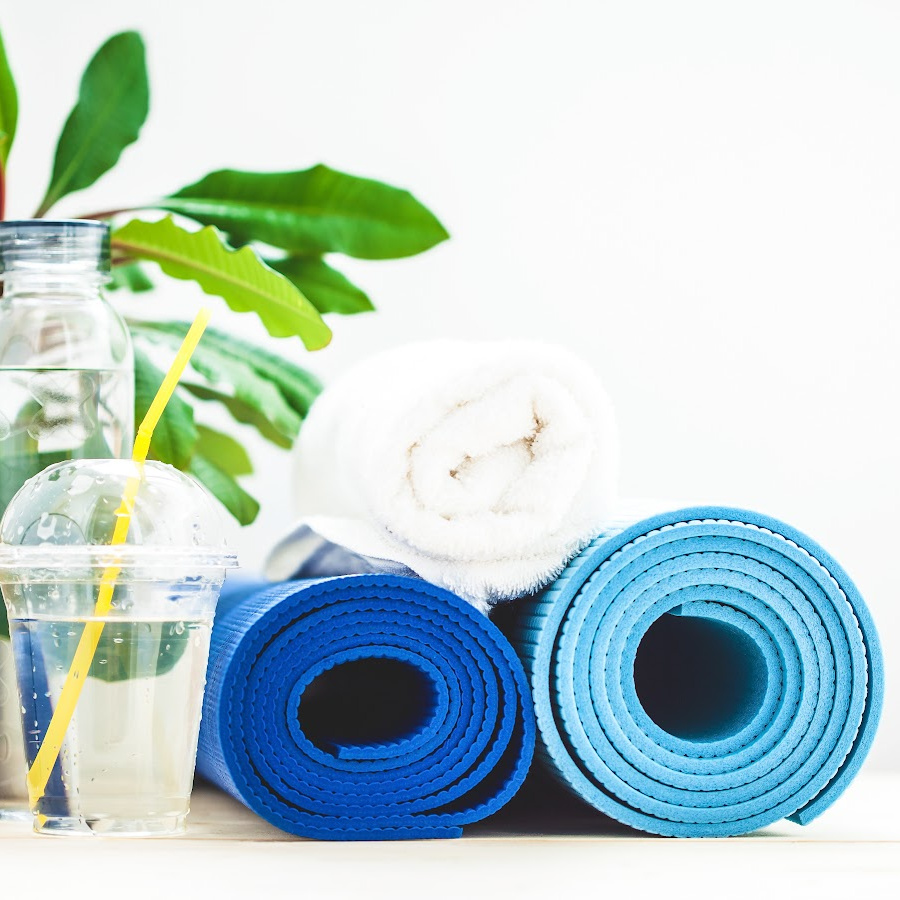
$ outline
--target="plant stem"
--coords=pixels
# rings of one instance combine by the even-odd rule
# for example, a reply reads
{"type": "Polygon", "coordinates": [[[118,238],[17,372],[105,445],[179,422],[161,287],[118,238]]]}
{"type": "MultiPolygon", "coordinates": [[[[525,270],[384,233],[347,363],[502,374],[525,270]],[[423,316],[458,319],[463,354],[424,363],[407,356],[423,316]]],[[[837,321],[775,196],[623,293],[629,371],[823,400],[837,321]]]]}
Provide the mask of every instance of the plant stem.
{"type": "Polygon", "coordinates": [[[5,168],[1,161],[0,163],[0,220],[4,220],[5,216],[5,168]]]}
{"type": "Polygon", "coordinates": [[[90,213],[77,216],[78,219],[102,220],[112,218],[117,215],[127,212],[133,212],[143,207],[124,207],[120,208],[90,213]]]}
{"type": "Polygon", "coordinates": [[[55,201],[55,199],[51,199],[48,194],[42,201],[38,208],[33,212],[32,218],[42,218],[50,209],[55,201]]]}

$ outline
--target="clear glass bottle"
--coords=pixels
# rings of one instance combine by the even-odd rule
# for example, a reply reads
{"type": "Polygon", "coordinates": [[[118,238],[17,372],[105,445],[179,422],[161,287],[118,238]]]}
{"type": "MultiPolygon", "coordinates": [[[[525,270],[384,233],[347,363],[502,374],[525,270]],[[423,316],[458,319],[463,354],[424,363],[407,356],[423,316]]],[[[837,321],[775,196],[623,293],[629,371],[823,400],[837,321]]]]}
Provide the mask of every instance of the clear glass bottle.
{"type": "Polygon", "coordinates": [[[4,292],[0,302],[0,515],[21,484],[50,464],[77,458],[116,458],[130,453],[133,437],[133,354],[128,327],[103,297],[102,286],[109,279],[109,226],[97,221],[0,221],[0,262],[4,292]]]}
{"type": "MultiPolygon", "coordinates": [[[[128,327],[103,297],[102,288],[110,273],[109,227],[102,222],[33,220],[0,222],[0,273],[4,282],[0,306],[0,515],[25,481],[49,465],[70,459],[120,457],[130,453],[133,439],[134,394],[133,353],[128,327]]],[[[24,783],[21,729],[15,697],[5,609],[0,603],[0,819],[12,796],[19,800],[24,783]]]]}

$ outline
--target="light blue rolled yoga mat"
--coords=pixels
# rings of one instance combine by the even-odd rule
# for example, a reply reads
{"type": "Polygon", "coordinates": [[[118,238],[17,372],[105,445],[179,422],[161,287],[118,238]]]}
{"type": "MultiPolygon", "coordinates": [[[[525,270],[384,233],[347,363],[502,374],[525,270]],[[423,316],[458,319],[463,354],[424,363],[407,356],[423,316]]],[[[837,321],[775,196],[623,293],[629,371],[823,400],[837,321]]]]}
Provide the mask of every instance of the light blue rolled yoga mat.
{"type": "Polygon", "coordinates": [[[517,647],[532,685],[539,734],[538,755],[560,781],[603,813],[632,827],[669,836],[723,836],[744,833],[786,817],[805,825],[830,806],[858,771],[873,740],[883,700],[883,664],[877,636],[870,614],[852,581],[835,560],[807,536],[772,518],[728,507],[697,507],[655,516],[595,539],[548,590],[523,603],[514,614],[517,647]]]}
{"type": "Polygon", "coordinates": [[[389,575],[360,575],[275,584],[226,582],[213,630],[198,753],[198,771],[271,823],[293,834],[333,840],[456,837],[467,823],[478,821],[503,806],[519,789],[531,764],[534,745],[534,720],[524,672],[510,644],[493,623],[457,596],[418,579],[389,575]]]}

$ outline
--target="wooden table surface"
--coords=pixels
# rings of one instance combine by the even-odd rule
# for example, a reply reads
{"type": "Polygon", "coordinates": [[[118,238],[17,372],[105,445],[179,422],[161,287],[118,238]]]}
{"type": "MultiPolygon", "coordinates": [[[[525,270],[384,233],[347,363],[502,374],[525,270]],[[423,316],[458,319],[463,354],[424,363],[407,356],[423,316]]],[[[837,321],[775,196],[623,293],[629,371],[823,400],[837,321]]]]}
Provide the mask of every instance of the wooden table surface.
{"type": "Polygon", "coordinates": [[[517,816],[502,815],[468,829],[460,840],[334,843],[295,839],[264,823],[228,796],[202,783],[195,790],[187,835],[171,839],[54,838],[34,835],[25,821],[0,821],[0,898],[152,898],[293,897],[305,899],[346,897],[451,898],[455,900],[525,898],[682,896],[779,898],[836,897],[850,900],[900,896],[900,774],[862,774],[830,811],[804,829],[786,821],[744,837],[714,840],[654,838],[613,825],[589,812],[570,813],[551,824],[542,819],[542,835],[526,829],[538,827],[517,816]]]}

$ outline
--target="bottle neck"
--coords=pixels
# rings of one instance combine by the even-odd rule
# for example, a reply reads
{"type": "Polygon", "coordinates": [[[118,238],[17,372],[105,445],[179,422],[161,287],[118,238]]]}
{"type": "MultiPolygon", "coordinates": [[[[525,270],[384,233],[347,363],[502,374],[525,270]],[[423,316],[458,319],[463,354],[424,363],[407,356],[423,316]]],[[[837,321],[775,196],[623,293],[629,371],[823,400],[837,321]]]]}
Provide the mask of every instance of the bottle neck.
{"type": "Polygon", "coordinates": [[[2,300],[24,299],[37,300],[82,300],[102,299],[102,288],[106,281],[106,276],[99,271],[85,272],[21,271],[12,270],[4,273],[2,300]]]}

